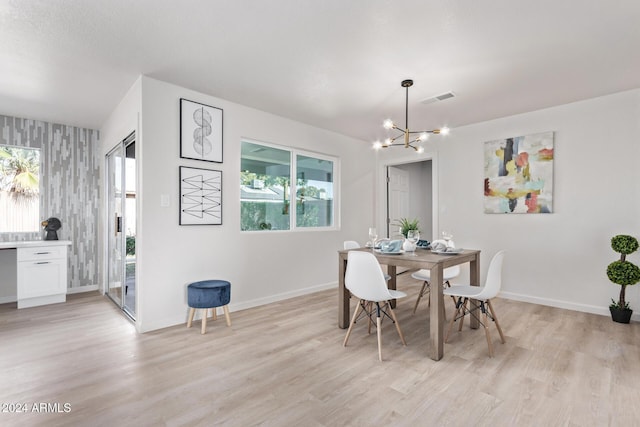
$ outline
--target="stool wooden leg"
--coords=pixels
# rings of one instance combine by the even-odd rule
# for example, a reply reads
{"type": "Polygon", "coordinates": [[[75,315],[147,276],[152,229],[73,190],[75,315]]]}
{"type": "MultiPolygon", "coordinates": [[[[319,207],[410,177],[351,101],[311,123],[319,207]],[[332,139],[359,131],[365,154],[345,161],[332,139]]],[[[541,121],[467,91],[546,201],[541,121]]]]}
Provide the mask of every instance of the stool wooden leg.
{"type": "Polygon", "coordinates": [[[212,314],[212,318],[213,320],[217,320],[217,308],[215,307],[213,308],[211,308],[212,314]]]}
{"type": "Polygon", "coordinates": [[[205,334],[206,332],[206,327],[208,314],[208,310],[207,309],[203,309],[202,319],[201,334],[205,334]]]}
{"type": "Polygon", "coordinates": [[[195,312],[195,308],[190,308],[188,319],[187,327],[189,328],[192,326],[192,322],[194,317],[195,312]]]}
{"type": "Polygon", "coordinates": [[[223,306],[224,313],[227,325],[227,326],[231,326],[231,321],[229,312],[228,307],[228,305],[224,305],[226,306],[223,306]]]}

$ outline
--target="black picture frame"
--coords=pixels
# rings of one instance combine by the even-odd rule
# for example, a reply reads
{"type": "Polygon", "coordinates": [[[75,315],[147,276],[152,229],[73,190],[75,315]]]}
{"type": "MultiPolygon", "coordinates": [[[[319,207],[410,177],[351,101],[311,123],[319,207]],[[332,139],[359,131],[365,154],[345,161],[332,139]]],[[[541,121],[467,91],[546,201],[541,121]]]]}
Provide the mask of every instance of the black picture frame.
{"type": "Polygon", "coordinates": [[[179,166],[179,186],[180,190],[179,201],[179,225],[222,225],[222,171],[199,168],[179,166]]]}
{"type": "Polygon", "coordinates": [[[218,163],[223,163],[223,111],[222,109],[182,98],[180,98],[180,158],[199,160],[218,163]]]}

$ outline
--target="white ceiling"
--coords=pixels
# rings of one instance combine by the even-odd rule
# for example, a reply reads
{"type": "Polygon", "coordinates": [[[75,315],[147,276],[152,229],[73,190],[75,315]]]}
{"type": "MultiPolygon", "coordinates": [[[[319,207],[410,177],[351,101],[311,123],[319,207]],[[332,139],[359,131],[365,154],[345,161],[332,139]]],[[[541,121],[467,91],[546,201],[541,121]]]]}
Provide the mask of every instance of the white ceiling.
{"type": "Polygon", "coordinates": [[[634,0],[439,0],[19,0],[0,0],[0,113],[99,129],[140,74],[365,140],[372,140],[385,136],[380,122],[387,116],[404,123],[404,91],[399,82],[410,77],[416,82],[409,92],[409,123],[411,130],[459,126],[640,87],[640,1],[634,0]],[[447,91],[456,92],[456,98],[424,106],[420,101],[447,91]]]}

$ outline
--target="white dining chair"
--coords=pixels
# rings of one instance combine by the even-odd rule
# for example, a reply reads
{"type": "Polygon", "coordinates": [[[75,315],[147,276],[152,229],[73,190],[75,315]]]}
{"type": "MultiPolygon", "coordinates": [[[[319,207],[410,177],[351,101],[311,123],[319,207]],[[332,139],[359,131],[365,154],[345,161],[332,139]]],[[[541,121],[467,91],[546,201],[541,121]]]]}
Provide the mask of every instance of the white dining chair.
{"type": "Polygon", "coordinates": [[[489,350],[489,356],[493,357],[494,353],[489,328],[489,320],[494,322],[499,333],[503,345],[506,341],[504,335],[494,311],[491,301],[500,292],[501,284],[502,268],[505,251],[501,250],[494,255],[490,263],[486,280],[484,287],[464,285],[457,285],[443,290],[444,294],[457,298],[456,307],[456,312],[449,325],[445,339],[445,343],[447,342],[454,323],[458,320],[460,320],[458,331],[462,331],[464,317],[468,314],[477,319],[484,328],[489,350]],[[482,314],[481,318],[476,314],[479,309],[482,314]]]}
{"type": "Polygon", "coordinates": [[[343,246],[344,250],[348,250],[357,249],[361,247],[359,243],[357,241],[351,240],[346,240],[343,242],[343,246]]]}
{"type": "Polygon", "coordinates": [[[406,342],[396,316],[391,306],[391,300],[405,297],[407,293],[388,289],[381,267],[374,255],[369,252],[352,251],[348,253],[347,266],[345,274],[345,287],[359,300],[342,345],[346,346],[354,325],[358,319],[361,313],[368,317],[369,331],[375,315],[377,332],[379,361],[382,361],[382,320],[383,316],[389,317],[395,325],[401,340],[402,344],[406,346],[406,342]]]}
{"type": "MultiPolygon", "coordinates": [[[[347,240],[343,242],[343,246],[344,250],[349,250],[361,248],[361,245],[356,241],[351,240],[347,240]]],[[[385,280],[387,280],[387,281],[391,279],[391,276],[385,273],[384,274],[385,280]]]]}
{"type": "MultiPolygon", "coordinates": [[[[423,281],[422,287],[419,293],[414,306],[413,313],[415,314],[420,301],[424,296],[429,294],[430,290],[430,285],[431,279],[430,274],[430,270],[426,269],[422,269],[412,273],[412,278],[423,281]]],[[[450,287],[451,285],[449,281],[459,276],[460,274],[460,265],[443,269],[443,287],[450,287]]],[[[435,240],[430,244],[439,243],[446,244],[445,240],[435,240]]],[[[446,312],[443,305],[444,317],[446,321],[446,312]]],[[[455,247],[455,244],[451,241],[452,246],[455,247]]],[[[455,304],[455,298],[454,300],[454,306],[455,304]]]]}

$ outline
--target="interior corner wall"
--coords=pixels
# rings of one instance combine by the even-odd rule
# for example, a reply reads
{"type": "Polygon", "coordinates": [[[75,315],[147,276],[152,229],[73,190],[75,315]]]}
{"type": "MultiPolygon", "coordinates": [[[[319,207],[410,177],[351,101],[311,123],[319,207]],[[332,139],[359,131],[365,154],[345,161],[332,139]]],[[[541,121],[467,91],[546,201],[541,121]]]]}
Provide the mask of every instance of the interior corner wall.
{"type": "MultiPolygon", "coordinates": [[[[439,188],[439,228],[452,231],[458,246],[482,249],[481,263],[484,279],[491,256],[500,249],[506,250],[502,291],[502,297],[605,315],[612,297],[617,299],[620,287],[611,283],[606,276],[606,266],[620,256],[610,248],[610,238],[617,234],[640,235],[639,170],[640,151],[640,88],[597,98],[457,128],[446,139],[431,138],[429,150],[438,152],[439,188]],[[487,141],[537,133],[555,131],[553,199],[553,214],[485,214],[483,202],[484,161],[483,144],[487,141]]],[[[640,285],[627,288],[627,300],[640,313],[640,285]]],[[[640,264],[640,254],[634,253],[627,259],[640,264]]]]}
{"type": "Polygon", "coordinates": [[[230,309],[234,311],[337,286],[337,251],[341,249],[344,240],[353,239],[364,242],[374,215],[374,159],[368,143],[147,77],[142,77],[141,84],[142,113],[139,163],[140,167],[137,254],[138,290],[140,330],[147,331],[186,322],[187,310],[186,285],[191,282],[206,279],[225,279],[232,283],[230,309]],[[336,230],[282,232],[278,231],[240,232],[240,145],[243,138],[334,156],[339,159],[339,226],[336,230]],[[180,158],[179,98],[184,98],[223,109],[223,163],[214,163],[180,158]],[[179,169],[180,165],[222,171],[222,226],[179,226],[179,169]],[[161,206],[161,196],[169,196],[170,206],[161,206]]]}
{"type": "MultiPolygon", "coordinates": [[[[100,267],[97,245],[99,232],[98,215],[99,204],[97,195],[100,190],[99,141],[99,132],[95,130],[29,119],[0,115],[0,144],[41,149],[40,162],[40,215],[43,220],[50,217],[58,217],[61,221],[62,227],[58,232],[59,239],[71,241],[68,258],[68,291],[73,292],[89,286],[96,286],[100,279],[100,267]]],[[[0,233],[0,241],[15,241],[40,240],[44,237],[41,231],[31,233],[0,233]]]]}

